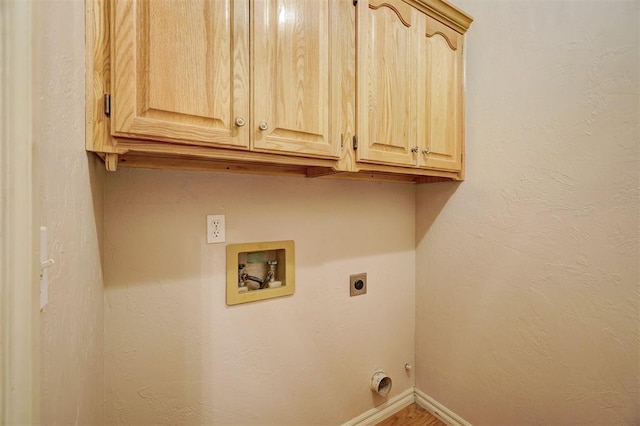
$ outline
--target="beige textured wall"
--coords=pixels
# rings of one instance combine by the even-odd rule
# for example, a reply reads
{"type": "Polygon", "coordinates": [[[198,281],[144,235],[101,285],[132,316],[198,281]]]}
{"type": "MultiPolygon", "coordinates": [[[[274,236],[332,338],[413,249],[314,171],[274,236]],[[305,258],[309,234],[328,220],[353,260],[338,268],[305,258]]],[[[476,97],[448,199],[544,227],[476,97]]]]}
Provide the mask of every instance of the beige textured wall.
{"type": "Polygon", "coordinates": [[[368,388],[371,375],[377,368],[384,368],[394,381],[392,396],[412,387],[415,379],[405,373],[404,364],[414,360],[415,241],[414,236],[415,189],[412,185],[387,184],[207,173],[123,169],[107,176],[105,199],[105,323],[106,423],[111,424],[340,425],[380,403],[368,388]],[[226,214],[227,243],[269,241],[293,239],[296,245],[296,293],[290,297],[228,307],[225,303],[225,244],[205,244],[205,214],[226,214]],[[368,272],[368,295],[351,298],[347,292],[350,273],[368,272]]]}
{"type": "Polygon", "coordinates": [[[639,160],[639,9],[636,1],[578,1],[530,2],[457,0],[457,4],[477,18],[468,34],[467,81],[467,106],[468,178],[454,193],[448,184],[423,186],[418,189],[416,233],[417,247],[417,387],[472,423],[479,425],[550,424],[639,424],[639,366],[639,160]]]}
{"type": "Polygon", "coordinates": [[[34,134],[38,165],[41,223],[49,229],[49,254],[56,262],[49,270],[49,303],[41,314],[41,420],[43,424],[102,424],[104,419],[103,338],[103,293],[100,254],[102,227],[103,166],[84,151],[84,4],[80,1],[34,1],[34,102],[34,134]]]}

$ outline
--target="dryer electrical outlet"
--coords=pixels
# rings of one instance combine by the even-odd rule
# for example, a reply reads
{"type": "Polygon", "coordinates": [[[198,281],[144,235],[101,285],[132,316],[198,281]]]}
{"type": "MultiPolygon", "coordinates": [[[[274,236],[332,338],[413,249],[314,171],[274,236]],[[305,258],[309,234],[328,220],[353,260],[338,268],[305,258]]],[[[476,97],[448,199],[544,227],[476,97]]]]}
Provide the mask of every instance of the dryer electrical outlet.
{"type": "Polygon", "coordinates": [[[225,242],[225,215],[207,215],[207,243],[221,243],[225,242]]]}
{"type": "Polygon", "coordinates": [[[361,273],[359,274],[355,274],[350,276],[350,297],[366,294],[367,290],[367,273],[361,273]]]}

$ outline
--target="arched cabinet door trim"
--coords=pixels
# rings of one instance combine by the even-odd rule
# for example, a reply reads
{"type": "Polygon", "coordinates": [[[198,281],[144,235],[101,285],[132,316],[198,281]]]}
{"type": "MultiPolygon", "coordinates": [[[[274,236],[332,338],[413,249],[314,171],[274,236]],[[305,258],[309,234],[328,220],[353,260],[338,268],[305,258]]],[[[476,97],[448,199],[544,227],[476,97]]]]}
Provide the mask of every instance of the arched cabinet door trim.
{"type": "Polygon", "coordinates": [[[392,10],[406,27],[411,27],[411,6],[404,2],[400,0],[382,0],[384,1],[371,0],[369,3],[369,8],[375,10],[376,10],[382,7],[386,7],[392,10]]]}

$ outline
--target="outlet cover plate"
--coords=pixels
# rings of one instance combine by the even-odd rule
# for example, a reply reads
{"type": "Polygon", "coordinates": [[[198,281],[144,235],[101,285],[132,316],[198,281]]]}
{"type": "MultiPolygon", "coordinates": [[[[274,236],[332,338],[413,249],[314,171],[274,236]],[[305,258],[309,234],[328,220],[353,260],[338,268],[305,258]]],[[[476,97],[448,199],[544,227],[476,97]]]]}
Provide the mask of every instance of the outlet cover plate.
{"type": "Polygon", "coordinates": [[[207,244],[216,243],[224,243],[226,239],[225,226],[225,215],[207,215],[207,244]]]}
{"type": "Polygon", "coordinates": [[[350,276],[350,297],[366,294],[367,290],[367,273],[360,273],[358,274],[354,274],[350,276]]]}

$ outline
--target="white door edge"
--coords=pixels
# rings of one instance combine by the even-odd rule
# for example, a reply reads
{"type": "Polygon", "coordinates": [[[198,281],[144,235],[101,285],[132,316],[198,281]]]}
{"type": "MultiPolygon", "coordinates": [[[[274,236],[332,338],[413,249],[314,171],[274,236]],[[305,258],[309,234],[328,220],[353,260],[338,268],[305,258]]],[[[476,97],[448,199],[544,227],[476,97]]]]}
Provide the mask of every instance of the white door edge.
{"type": "Polygon", "coordinates": [[[37,422],[37,344],[39,340],[38,327],[38,268],[34,248],[34,192],[32,120],[32,5],[29,1],[0,0],[0,127],[0,365],[0,424],[32,424],[37,422]]]}

